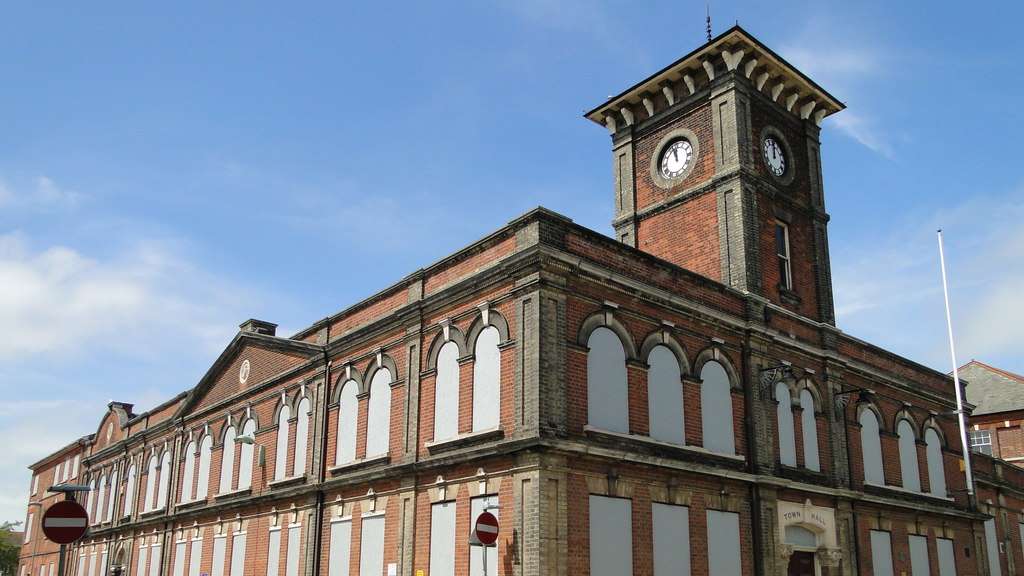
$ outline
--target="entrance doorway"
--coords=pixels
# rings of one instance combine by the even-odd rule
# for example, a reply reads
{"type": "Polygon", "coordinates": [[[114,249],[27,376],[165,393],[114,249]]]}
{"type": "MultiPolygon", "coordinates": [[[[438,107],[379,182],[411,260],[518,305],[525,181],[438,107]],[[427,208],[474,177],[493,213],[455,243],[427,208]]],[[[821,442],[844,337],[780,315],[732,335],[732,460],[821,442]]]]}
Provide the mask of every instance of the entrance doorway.
{"type": "Polygon", "coordinates": [[[787,572],[788,576],[815,576],[815,570],[814,553],[805,551],[794,551],[790,558],[787,572]]]}

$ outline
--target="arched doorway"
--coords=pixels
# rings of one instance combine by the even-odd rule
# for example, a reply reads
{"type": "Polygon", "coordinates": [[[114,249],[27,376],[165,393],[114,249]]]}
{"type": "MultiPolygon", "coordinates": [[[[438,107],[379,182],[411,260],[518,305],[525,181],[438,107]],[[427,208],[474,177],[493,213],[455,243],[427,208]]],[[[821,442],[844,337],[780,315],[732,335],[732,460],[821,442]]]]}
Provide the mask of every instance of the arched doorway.
{"type": "Polygon", "coordinates": [[[777,501],[779,522],[776,534],[777,539],[778,553],[774,574],[781,576],[834,576],[838,571],[843,554],[838,545],[834,509],[814,505],[809,499],[801,503],[781,500],[777,501]]]}
{"type": "Polygon", "coordinates": [[[790,555],[786,575],[791,576],[820,576],[820,567],[816,557],[816,552],[819,546],[818,535],[814,532],[802,526],[793,524],[785,527],[784,541],[792,551],[790,555]]]}

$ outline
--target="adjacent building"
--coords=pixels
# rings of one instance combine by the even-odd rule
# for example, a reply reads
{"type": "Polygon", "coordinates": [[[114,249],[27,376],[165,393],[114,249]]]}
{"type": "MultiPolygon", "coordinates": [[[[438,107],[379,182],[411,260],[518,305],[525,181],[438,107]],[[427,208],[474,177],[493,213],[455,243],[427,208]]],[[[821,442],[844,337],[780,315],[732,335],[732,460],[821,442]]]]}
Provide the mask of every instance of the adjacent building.
{"type": "MultiPolygon", "coordinates": [[[[611,138],[615,238],[610,238],[545,209],[531,211],[465,248],[287,338],[270,322],[248,320],[197,384],[152,410],[136,414],[130,404],[112,403],[92,434],[34,465],[30,526],[46,503],[45,487],[67,475],[94,488],[83,499],[94,524],[70,555],[73,576],[462,576],[484,574],[484,550],[471,540],[472,519],[488,508],[502,523],[496,548],[488,549],[486,574],[516,576],[566,574],[827,575],[1009,574],[1024,563],[1022,540],[984,538],[994,510],[967,498],[951,377],[852,337],[835,326],[819,136],[821,122],[844,105],[740,27],[735,27],[587,113],[611,138]]],[[[22,576],[47,576],[54,552],[33,533],[23,551],[22,576]]],[[[994,460],[983,473],[1016,495],[1022,481],[994,460]]],[[[1017,534],[1023,506],[1007,507],[1006,524],[1017,534]]]]}

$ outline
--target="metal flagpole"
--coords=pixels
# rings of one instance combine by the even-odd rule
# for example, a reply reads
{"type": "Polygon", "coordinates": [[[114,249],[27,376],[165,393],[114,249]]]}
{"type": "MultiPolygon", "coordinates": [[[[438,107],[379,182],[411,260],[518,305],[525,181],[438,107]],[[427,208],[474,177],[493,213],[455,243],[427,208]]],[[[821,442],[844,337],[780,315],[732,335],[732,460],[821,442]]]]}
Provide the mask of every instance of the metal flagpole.
{"type": "Polygon", "coordinates": [[[958,365],[956,359],[948,290],[943,244],[942,230],[940,228],[937,232],[940,260],[940,264],[943,287],[952,370],[955,388],[959,428],[963,453],[968,495],[973,505],[974,491],[972,467],[969,448],[963,403],[962,391],[958,375],[958,365]]]}

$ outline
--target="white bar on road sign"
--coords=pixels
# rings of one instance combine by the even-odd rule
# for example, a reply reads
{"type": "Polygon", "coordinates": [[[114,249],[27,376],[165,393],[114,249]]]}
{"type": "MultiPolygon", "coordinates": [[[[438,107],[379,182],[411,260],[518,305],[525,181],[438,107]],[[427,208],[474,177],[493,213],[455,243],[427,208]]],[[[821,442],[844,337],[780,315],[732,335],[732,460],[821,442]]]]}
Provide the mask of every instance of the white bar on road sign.
{"type": "Polygon", "coordinates": [[[51,517],[45,519],[44,524],[45,527],[57,528],[68,527],[85,527],[88,519],[80,517],[70,518],[51,517]]]}
{"type": "Polygon", "coordinates": [[[481,532],[492,533],[498,533],[498,527],[496,526],[485,524],[477,524],[477,531],[481,532]]]}

